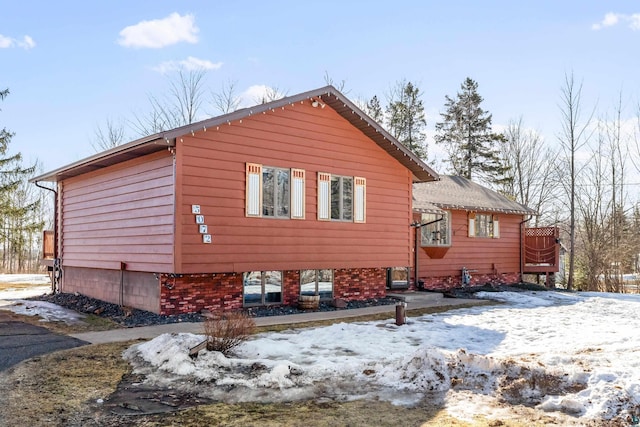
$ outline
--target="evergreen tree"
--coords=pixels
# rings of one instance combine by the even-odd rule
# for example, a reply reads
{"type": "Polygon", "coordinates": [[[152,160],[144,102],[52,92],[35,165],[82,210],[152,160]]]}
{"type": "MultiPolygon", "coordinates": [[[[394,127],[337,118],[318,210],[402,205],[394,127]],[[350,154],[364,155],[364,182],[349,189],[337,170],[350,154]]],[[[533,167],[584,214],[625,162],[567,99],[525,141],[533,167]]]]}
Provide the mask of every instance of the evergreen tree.
{"type": "MultiPolygon", "coordinates": [[[[42,221],[33,218],[33,213],[38,206],[39,201],[32,201],[21,191],[28,177],[34,172],[35,166],[27,168],[22,167],[22,158],[21,154],[8,155],[9,144],[14,134],[4,127],[0,131],[0,240],[2,252],[2,268],[10,272],[17,271],[21,269],[30,249],[29,244],[34,233],[39,233],[43,225],[42,221]]],[[[4,99],[9,93],[9,89],[5,89],[0,92],[0,100],[4,99]]]]}
{"type": "Polygon", "coordinates": [[[384,115],[378,98],[375,94],[365,105],[365,112],[376,122],[381,125],[383,124],[384,115]]]}
{"type": "Polygon", "coordinates": [[[426,137],[424,131],[426,124],[424,109],[422,102],[420,89],[410,82],[403,80],[398,82],[391,92],[387,109],[387,128],[392,135],[399,141],[420,158],[426,160],[427,156],[427,150],[425,142],[426,137]]]}
{"type": "Polygon", "coordinates": [[[500,146],[504,141],[503,135],[492,132],[491,125],[492,115],[480,108],[483,98],[477,93],[478,83],[467,77],[461,86],[461,90],[454,99],[446,95],[445,112],[441,114],[443,121],[436,124],[435,142],[444,145],[449,157],[450,166],[454,173],[471,180],[479,178],[493,184],[503,184],[508,179],[505,175],[509,168],[501,161],[500,146]]]}

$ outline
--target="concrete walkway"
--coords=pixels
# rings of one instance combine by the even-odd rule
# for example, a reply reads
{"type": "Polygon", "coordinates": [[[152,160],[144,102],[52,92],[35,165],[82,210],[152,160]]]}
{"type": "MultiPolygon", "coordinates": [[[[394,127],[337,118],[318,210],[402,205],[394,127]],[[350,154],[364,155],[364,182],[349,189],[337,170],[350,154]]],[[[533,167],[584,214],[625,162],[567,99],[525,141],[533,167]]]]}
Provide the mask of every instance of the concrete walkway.
{"type": "MultiPolygon", "coordinates": [[[[164,333],[186,333],[203,334],[203,322],[195,323],[178,323],[120,329],[98,332],[90,332],[73,334],[69,336],[94,344],[98,344],[143,339],[152,339],[164,333]]],[[[312,312],[280,316],[260,317],[254,318],[256,326],[262,326],[285,325],[327,320],[336,320],[373,314],[388,313],[390,318],[395,318],[395,305],[389,305],[321,312],[312,312]]],[[[462,305],[479,305],[488,303],[482,300],[470,299],[444,298],[440,293],[412,292],[398,294],[387,294],[387,296],[394,297],[407,303],[407,310],[435,307],[448,307],[452,309],[462,305]]]]}

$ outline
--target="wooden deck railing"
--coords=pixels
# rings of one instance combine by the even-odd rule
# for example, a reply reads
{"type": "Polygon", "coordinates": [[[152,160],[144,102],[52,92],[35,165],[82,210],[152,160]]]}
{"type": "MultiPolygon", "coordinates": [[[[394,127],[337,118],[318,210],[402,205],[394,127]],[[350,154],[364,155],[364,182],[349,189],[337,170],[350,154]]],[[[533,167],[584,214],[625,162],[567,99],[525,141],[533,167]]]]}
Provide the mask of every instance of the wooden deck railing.
{"type": "Polygon", "coordinates": [[[560,254],[559,231],[558,227],[539,227],[537,228],[524,228],[524,235],[523,243],[524,273],[550,272],[555,272],[559,271],[559,258],[560,254]]]}
{"type": "Polygon", "coordinates": [[[43,233],[43,259],[53,259],[55,255],[54,246],[55,242],[54,241],[54,232],[51,230],[45,230],[43,233]]]}

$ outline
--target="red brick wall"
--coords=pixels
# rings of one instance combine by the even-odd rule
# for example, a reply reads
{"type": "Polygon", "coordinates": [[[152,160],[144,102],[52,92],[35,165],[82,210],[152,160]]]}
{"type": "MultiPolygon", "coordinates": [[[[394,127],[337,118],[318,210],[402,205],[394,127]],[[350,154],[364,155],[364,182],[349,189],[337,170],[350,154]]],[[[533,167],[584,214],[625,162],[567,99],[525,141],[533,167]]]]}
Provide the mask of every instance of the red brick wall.
{"type": "MultiPolygon", "coordinates": [[[[514,284],[520,282],[520,273],[484,274],[475,274],[472,272],[470,286],[495,285],[514,284]]],[[[443,276],[441,277],[423,277],[419,278],[424,282],[424,289],[435,290],[439,291],[462,287],[461,276],[443,276]]]]}
{"type": "Polygon", "coordinates": [[[380,298],[386,295],[386,268],[362,268],[360,269],[338,269],[334,270],[334,298],[343,298],[347,300],[362,300],[374,298],[380,298]]]}
{"type": "Polygon", "coordinates": [[[171,276],[163,273],[160,278],[161,291],[160,306],[160,312],[165,315],[198,312],[202,310],[217,311],[224,311],[242,308],[243,295],[242,280],[242,274],[232,273],[223,273],[219,274],[200,274],[171,276]]]}
{"type": "Polygon", "coordinates": [[[294,306],[297,304],[298,296],[300,292],[300,275],[299,271],[283,271],[283,305],[294,306]]]}
{"type": "MultiPolygon", "coordinates": [[[[160,300],[160,313],[165,315],[196,312],[204,310],[215,311],[228,311],[242,308],[243,300],[242,273],[223,273],[221,274],[208,274],[176,275],[162,274],[160,278],[161,295],[160,300]]],[[[340,269],[334,270],[334,297],[349,300],[361,300],[384,297],[386,293],[386,268],[364,268],[362,269],[340,269]]],[[[283,305],[296,306],[300,288],[300,276],[299,271],[283,271],[283,305]]]]}

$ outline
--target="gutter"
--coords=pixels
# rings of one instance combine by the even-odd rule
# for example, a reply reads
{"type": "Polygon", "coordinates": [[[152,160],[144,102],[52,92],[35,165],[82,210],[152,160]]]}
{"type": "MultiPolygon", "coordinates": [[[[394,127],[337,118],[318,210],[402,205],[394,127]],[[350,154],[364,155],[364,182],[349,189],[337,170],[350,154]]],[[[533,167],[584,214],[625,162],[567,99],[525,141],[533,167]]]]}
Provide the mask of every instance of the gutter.
{"type": "Polygon", "coordinates": [[[444,220],[444,216],[447,214],[435,214],[440,216],[440,218],[426,223],[413,223],[409,225],[415,228],[414,249],[414,286],[418,289],[419,271],[418,265],[419,261],[419,254],[418,250],[419,248],[418,239],[419,235],[419,231],[422,227],[436,223],[444,220]]]}
{"type": "Polygon", "coordinates": [[[32,182],[38,187],[52,192],[54,193],[54,210],[53,233],[53,255],[54,261],[52,279],[51,288],[52,286],[52,292],[55,293],[59,290],[57,284],[58,286],[58,278],[57,269],[60,268],[58,256],[58,240],[57,236],[58,232],[58,217],[57,213],[58,207],[58,192],[54,189],[42,185],[37,181],[32,182]]]}

